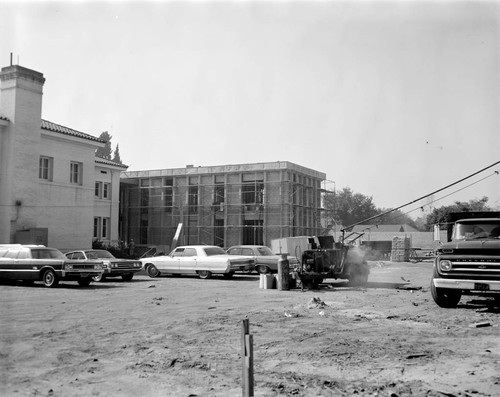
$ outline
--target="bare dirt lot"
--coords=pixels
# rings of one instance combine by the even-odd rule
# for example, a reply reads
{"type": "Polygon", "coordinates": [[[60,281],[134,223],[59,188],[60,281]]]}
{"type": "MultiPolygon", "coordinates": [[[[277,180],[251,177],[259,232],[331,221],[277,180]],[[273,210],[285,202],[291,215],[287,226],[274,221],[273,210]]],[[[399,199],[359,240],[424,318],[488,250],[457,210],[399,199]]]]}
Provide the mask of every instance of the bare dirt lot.
{"type": "Polygon", "coordinates": [[[152,279],[146,276],[136,276],[130,284],[117,279],[82,288],[68,281],[53,290],[39,284],[25,286],[20,283],[1,283],[0,288],[0,396],[241,396],[241,322],[248,317],[254,341],[255,396],[500,396],[500,311],[491,298],[463,297],[457,309],[441,309],[433,302],[429,290],[432,264],[427,262],[413,263],[373,262],[367,288],[349,288],[343,281],[330,280],[317,291],[260,289],[258,275],[238,275],[229,280],[217,277],[207,280],[190,277],[171,277],[152,279]]]}

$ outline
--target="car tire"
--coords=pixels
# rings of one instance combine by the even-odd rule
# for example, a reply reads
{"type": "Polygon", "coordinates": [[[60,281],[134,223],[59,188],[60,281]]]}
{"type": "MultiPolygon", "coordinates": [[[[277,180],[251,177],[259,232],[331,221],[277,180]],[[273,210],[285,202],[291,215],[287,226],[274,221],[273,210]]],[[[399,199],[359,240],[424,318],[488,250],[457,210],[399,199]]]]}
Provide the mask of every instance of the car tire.
{"type": "Polygon", "coordinates": [[[210,271],[202,270],[203,271],[198,271],[198,274],[201,279],[207,279],[211,278],[212,274],[210,271]]]}
{"type": "Polygon", "coordinates": [[[443,308],[455,308],[458,304],[461,298],[461,292],[456,290],[444,288],[439,288],[435,286],[434,281],[434,277],[439,277],[437,272],[438,271],[434,270],[433,277],[431,281],[431,293],[432,297],[437,305],[443,308]]]}
{"type": "Polygon", "coordinates": [[[44,272],[42,276],[42,280],[44,284],[45,287],[49,287],[50,288],[55,287],[58,285],[59,281],[54,271],[50,269],[49,269],[44,272]]]}
{"type": "Polygon", "coordinates": [[[155,265],[151,264],[147,264],[146,267],[146,272],[151,278],[155,278],[159,276],[160,272],[158,270],[155,265]]]}
{"type": "Polygon", "coordinates": [[[88,277],[84,278],[80,279],[82,280],[78,280],[78,284],[82,287],[88,287],[93,280],[93,278],[91,277],[88,277]]]}
{"type": "Polygon", "coordinates": [[[106,277],[105,275],[101,273],[101,274],[97,276],[93,276],[92,279],[92,280],[96,282],[100,282],[104,281],[106,277]]]}
{"type": "Polygon", "coordinates": [[[229,279],[233,277],[234,273],[235,272],[227,272],[229,273],[225,273],[223,274],[224,278],[229,279]]]}
{"type": "Polygon", "coordinates": [[[257,272],[260,274],[267,274],[271,273],[271,269],[269,267],[262,265],[260,265],[256,267],[257,272]]]}
{"type": "Polygon", "coordinates": [[[128,282],[132,280],[134,275],[132,274],[134,273],[129,273],[127,274],[123,274],[122,276],[122,280],[128,282]]]}

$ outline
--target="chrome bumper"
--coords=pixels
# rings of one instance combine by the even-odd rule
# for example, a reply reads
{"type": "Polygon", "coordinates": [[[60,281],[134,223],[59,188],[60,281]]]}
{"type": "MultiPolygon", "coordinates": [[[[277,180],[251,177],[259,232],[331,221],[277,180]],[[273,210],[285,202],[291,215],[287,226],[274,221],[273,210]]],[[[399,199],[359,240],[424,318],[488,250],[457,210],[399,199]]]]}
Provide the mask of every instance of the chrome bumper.
{"type": "Polygon", "coordinates": [[[474,280],[452,279],[434,278],[433,281],[435,287],[440,288],[452,289],[475,290],[480,290],[476,288],[476,284],[484,284],[489,286],[488,291],[500,292],[500,281],[484,280],[474,280]]]}

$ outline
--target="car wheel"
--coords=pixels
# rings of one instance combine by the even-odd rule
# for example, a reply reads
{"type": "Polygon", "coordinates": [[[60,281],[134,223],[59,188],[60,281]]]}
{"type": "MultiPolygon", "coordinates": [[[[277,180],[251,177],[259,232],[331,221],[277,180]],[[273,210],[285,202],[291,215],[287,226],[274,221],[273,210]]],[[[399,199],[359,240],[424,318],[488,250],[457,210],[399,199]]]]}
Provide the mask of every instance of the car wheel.
{"type": "Polygon", "coordinates": [[[45,286],[48,287],[55,287],[58,285],[59,281],[54,271],[50,269],[48,269],[43,273],[42,280],[45,286]]]}
{"type": "Polygon", "coordinates": [[[461,291],[453,290],[454,289],[440,288],[436,287],[434,283],[434,278],[439,278],[439,274],[435,268],[433,272],[433,277],[431,281],[431,294],[436,304],[441,307],[446,308],[453,308],[457,306],[461,298],[461,291]]]}
{"type": "Polygon", "coordinates": [[[224,278],[229,279],[233,277],[234,273],[235,272],[227,272],[229,273],[225,273],[223,274],[224,278]]]}
{"type": "Polygon", "coordinates": [[[160,273],[156,267],[156,266],[152,264],[148,264],[147,266],[146,264],[146,271],[148,275],[152,278],[158,277],[160,273]]]}
{"type": "Polygon", "coordinates": [[[256,269],[259,274],[268,274],[272,271],[271,270],[269,267],[265,266],[257,266],[256,269]]]}
{"type": "Polygon", "coordinates": [[[130,273],[128,274],[124,274],[122,275],[122,279],[123,281],[127,281],[127,282],[132,280],[134,275],[132,274],[134,273],[130,273]]]}
{"type": "Polygon", "coordinates": [[[436,287],[433,280],[431,282],[431,294],[436,304],[441,307],[446,308],[453,308],[457,306],[461,298],[461,292],[456,290],[436,287]]]}
{"type": "Polygon", "coordinates": [[[103,273],[101,273],[101,274],[97,276],[93,276],[92,279],[92,280],[96,282],[100,282],[105,280],[105,277],[103,273]]]}
{"type": "Polygon", "coordinates": [[[82,287],[88,287],[92,281],[94,279],[91,277],[88,277],[84,278],[80,279],[82,280],[78,280],[78,284],[82,287]]]}
{"type": "Polygon", "coordinates": [[[211,278],[212,274],[210,271],[202,270],[203,271],[198,271],[198,274],[201,279],[207,279],[211,278]]]}

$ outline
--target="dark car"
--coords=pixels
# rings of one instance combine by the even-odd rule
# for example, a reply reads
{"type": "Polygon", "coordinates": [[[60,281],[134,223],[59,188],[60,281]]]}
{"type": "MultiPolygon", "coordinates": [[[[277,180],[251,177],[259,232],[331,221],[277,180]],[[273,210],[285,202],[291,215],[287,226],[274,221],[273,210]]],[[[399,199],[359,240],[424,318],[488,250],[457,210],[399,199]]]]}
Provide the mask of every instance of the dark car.
{"type": "Polygon", "coordinates": [[[79,250],[65,253],[67,258],[75,260],[102,260],[104,272],[100,275],[93,277],[94,281],[102,281],[106,278],[111,277],[121,277],[125,281],[131,281],[135,272],[141,271],[142,265],[141,261],[136,260],[122,259],[114,257],[108,250],[79,250]]]}
{"type": "Polygon", "coordinates": [[[98,260],[73,261],[68,259],[64,254],[57,249],[38,245],[4,244],[0,246],[0,278],[15,280],[21,280],[30,285],[36,281],[42,281],[46,287],[56,287],[60,281],[76,281],[82,286],[87,286],[92,282],[93,277],[97,277],[103,273],[102,261],[98,260]]]}
{"type": "MultiPolygon", "coordinates": [[[[256,271],[261,274],[276,273],[278,268],[278,262],[281,256],[273,253],[269,247],[261,245],[240,245],[231,247],[226,251],[230,255],[236,255],[252,257],[256,271]]],[[[294,257],[288,257],[289,264],[294,265],[298,263],[297,259],[294,257]]]]}

